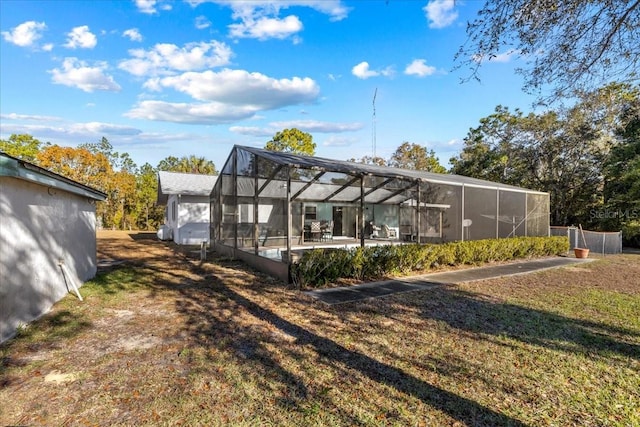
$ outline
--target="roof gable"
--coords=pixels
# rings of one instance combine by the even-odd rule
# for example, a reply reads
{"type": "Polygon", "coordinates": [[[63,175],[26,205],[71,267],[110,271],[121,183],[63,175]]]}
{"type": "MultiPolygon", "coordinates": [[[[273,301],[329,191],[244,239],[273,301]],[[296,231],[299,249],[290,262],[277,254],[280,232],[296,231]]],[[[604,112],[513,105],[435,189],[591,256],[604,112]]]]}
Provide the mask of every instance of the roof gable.
{"type": "Polygon", "coordinates": [[[209,175],[185,173],[160,171],[158,173],[158,204],[167,204],[168,196],[174,194],[181,195],[204,196],[209,196],[218,177],[214,175],[209,175]]]}

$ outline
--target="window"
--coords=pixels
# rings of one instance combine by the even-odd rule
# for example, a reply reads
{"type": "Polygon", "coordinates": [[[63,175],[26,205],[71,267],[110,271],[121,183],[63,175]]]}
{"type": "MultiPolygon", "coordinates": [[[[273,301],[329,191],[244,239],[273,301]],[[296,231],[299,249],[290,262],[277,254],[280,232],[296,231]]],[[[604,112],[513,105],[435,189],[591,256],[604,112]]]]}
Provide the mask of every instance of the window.
{"type": "Polygon", "coordinates": [[[317,210],[316,206],[305,206],[305,220],[316,220],[317,218],[317,210]]]}
{"type": "Polygon", "coordinates": [[[172,202],[171,209],[171,219],[172,221],[176,221],[177,217],[176,205],[176,201],[175,200],[172,202]]]}

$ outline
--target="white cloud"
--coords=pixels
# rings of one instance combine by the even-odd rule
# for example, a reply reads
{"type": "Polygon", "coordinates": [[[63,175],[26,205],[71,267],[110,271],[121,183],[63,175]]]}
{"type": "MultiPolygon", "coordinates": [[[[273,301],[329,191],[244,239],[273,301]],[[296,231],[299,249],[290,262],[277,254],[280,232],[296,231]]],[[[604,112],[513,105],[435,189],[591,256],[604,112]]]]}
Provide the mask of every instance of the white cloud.
{"type": "Polygon", "coordinates": [[[240,106],[232,106],[221,102],[199,103],[172,103],[161,101],[148,100],[141,102],[134,108],[124,115],[131,118],[179,123],[194,124],[217,124],[228,123],[249,118],[253,116],[259,109],[250,105],[240,106]]]}
{"type": "Polygon", "coordinates": [[[426,6],[423,9],[429,22],[429,27],[438,29],[447,27],[453,23],[458,18],[458,13],[455,9],[455,0],[430,0],[426,6]]]}
{"type": "Polygon", "coordinates": [[[135,41],[140,42],[144,39],[137,28],[132,28],[124,31],[122,34],[123,37],[128,37],[131,41],[135,41]]]}
{"type": "Polygon", "coordinates": [[[433,75],[437,71],[436,67],[430,66],[426,64],[426,60],[422,59],[416,59],[410,63],[405,69],[404,73],[408,75],[414,75],[419,77],[423,77],[433,75]]]}
{"type": "Polygon", "coordinates": [[[270,137],[274,135],[279,129],[277,130],[273,128],[250,127],[242,126],[233,126],[228,129],[232,132],[243,135],[257,137],[270,137]]]}
{"type": "Polygon", "coordinates": [[[155,0],[135,0],[135,3],[138,9],[141,13],[149,14],[153,14],[157,12],[156,8],[155,8],[157,1],[155,0]]]}
{"type": "Polygon", "coordinates": [[[28,115],[13,113],[8,114],[0,114],[0,119],[11,120],[17,120],[40,121],[48,121],[46,122],[55,121],[59,121],[63,119],[53,116],[28,115]]]}
{"type": "Polygon", "coordinates": [[[71,49],[82,48],[93,49],[97,44],[97,39],[95,35],[89,31],[89,27],[85,25],[73,28],[72,31],[67,34],[68,37],[67,42],[64,46],[71,49]]]}
{"type": "Polygon", "coordinates": [[[42,46],[42,50],[48,52],[52,51],[54,46],[52,43],[47,43],[42,46]]]}
{"type": "Polygon", "coordinates": [[[214,101],[237,106],[242,105],[250,106],[260,109],[273,109],[291,105],[314,102],[319,93],[319,88],[315,81],[310,78],[294,77],[290,79],[275,79],[256,72],[252,73],[242,70],[225,69],[219,72],[205,71],[200,73],[194,72],[188,72],[181,75],[162,78],[157,83],[160,87],[171,88],[187,94],[196,99],[204,101],[214,101]]]}
{"type": "Polygon", "coordinates": [[[310,120],[299,120],[297,121],[281,121],[269,123],[267,127],[257,127],[233,126],[228,129],[233,132],[244,135],[257,137],[272,136],[278,131],[287,128],[296,128],[306,132],[325,133],[334,133],[351,132],[359,130],[365,126],[361,123],[356,122],[348,123],[339,123],[310,120]]]}
{"type": "Polygon", "coordinates": [[[134,58],[119,62],[119,68],[137,76],[153,76],[161,74],[170,74],[175,71],[191,71],[228,65],[232,56],[232,50],[224,43],[212,40],[211,42],[189,43],[181,48],[173,44],[156,44],[151,50],[137,49],[129,50],[129,54],[134,58]]]}
{"type": "Polygon", "coordinates": [[[218,124],[253,118],[261,111],[281,108],[315,101],[320,89],[311,78],[274,79],[259,73],[249,73],[243,70],[232,70],[226,69],[219,72],[207,71],[201,73],[189,72],[176,76],[152,79],[145,84],[145,88],[159,90],[170,88],[189,95],[200,102],[188,103],[173,103],[155,100],[144,100],[126,114],[128,117],[181,123],[202,124],[218,124]]]}
{"type": "Polygon", "coordinates": [[[233,24],[229,25],[230,32],[230,36],[240,38],[255,38],[261,40],[266,40],[271,38],[284,39],[301,31],[303,27],[302,23],[296,15],[290,15],[283,19],[263,17],[256,19],[251,18],[245,19],[240,24],[233,24]]]}
{"type": "Polygon", "coordinates": [[[253,13],[277,15],[281,9],[286,9],[292,7],[308,7],[322,13],[330,16],[331,21],[339,21],[346,18],[351,9],[343,4],[342,0],[280,0],[276,1],[270,0],[253,0],[249,1],[229,0],[185,0],[194,7],[204,3],[213,3],[230,7],[234,10],[234,15],[236,18],[240,14],[255,14],[253,13]]]}
{"type": "Polygon", "coordinates": [[[311,120],[299,120],[295,121],[288,121],[274,122],[269,125],[277,129],[292,128],[296,128],[307,132],[326,133],[330,133],[353,132],[361,129],[365,126],[360,122],[343,123],[327,122],[311,120]]]}
{"type": "Polygon", "coordinates": [[[56,123],[32,125],[33,124],[17,124],[3,125],[2,131],[8,133],[25,133],[35,135],[39,138],[46,137],[47,141],[51,138],[71,138],[80,136],[85,140],[106,135],[129,136],[141,135],[142,131],[134,127],[98,122],[89,122],[87,123],[56,123]]]}
{"type": "Polygon", "coordinates": [[[343,147],[352,145],[358,142],[358,138],[349,138],[342,136],[332,136],[323,141],[322,145],[329,147],[343,147]]]}
{"type": "Polygon", "coordinates": [[[143,132],[142,131],[134,127],[98,122],[89,122],[85,123],[77,123],[70,126],[70,132],[79,133],[90,133],[104,135],[102,134],[113,135],[137,135],[143,132]]]}
{"type": "Polygon", "coordinates": [[[69,57],[64,59],[61,69],[56,68],[50,71],[54,83],[78,88],[86,92],[92,92],[97,90],[108,91],[120,91],[121,87],[114,81],[113,77],[105,74],[108,65],[104,62],[96,62],[94,66],[90,66],[85,62],[73,57],[69,57]]]}
{"type": "Polygon", "coordinates": [[[27,21],[11,29],[11,31],[3,31],[2,34],[5,40],[18,46],[25,47],[33,46],[36,41],[42,37],[42,32],[47,28],[44,22],[27,21]]]}
{"type": "Polygon", "coordinates": [[[310,8],[330,16],[330,21],[339,21],[347,17],[350,9],[339,0],[283,0],[279,1],[267,0],[253,0],[249,1],[237,0],[186,0],[194,7],[204,3],[213,3],[231,8],[233,12],[232,18],[241,22],[229,25],[230,36],[238,38],[255,38],[261,40],[266,40],[271,38],[284,39],[291,36],[294,43],[301,43],[301,38],[295,34],[303,30],[303,25],[298,16],[292,14],[283,18],[279,16],[281,10],[296,7],[305,7],[310,8]]]}
{"type": "Polygon", "coordinates": [[[201,15],[195,18],[195,27],[198,29],[205,29],[211,26],[211,22],[206,18],[206,16],[201,15]]]}
{"type": "Polygon", "coordinates": [[[352,68],[352,74],[357,77],[361,79],[367,79],[373,77],[382,76],[391,77],[395,74],[392,66],[389,66],[381,70],[371,70],[368,62],[363,61],[352,68]]]}

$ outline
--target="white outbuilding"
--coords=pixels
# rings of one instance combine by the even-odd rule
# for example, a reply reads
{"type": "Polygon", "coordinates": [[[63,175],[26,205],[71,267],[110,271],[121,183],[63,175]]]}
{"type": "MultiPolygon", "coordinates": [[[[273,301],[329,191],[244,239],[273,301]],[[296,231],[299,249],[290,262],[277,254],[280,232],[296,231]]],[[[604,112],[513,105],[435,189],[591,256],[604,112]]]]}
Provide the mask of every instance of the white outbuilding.
{"type": "Polygon", "coordinates": [[[163,240],[172,240],[179,245],[200,245],[203,241],[209,243],[210,207],[209,197],[218,177],[210,175],[159,171],[158,176],[158,190],[157,201],[158,205],[165,205],[165,223],[158,232],[158,237],[163,240]]]}
{"type": "Polygon", "coordinates": [[[106,194],[27,162],[0,152],[0,342],[12,337],[19,327],[39,317],[50,309],[53,304],[71,291],[77,291],[83,282],[94,277],[97,269],[96,254],[96,202],[106,200],[106,194]]]}

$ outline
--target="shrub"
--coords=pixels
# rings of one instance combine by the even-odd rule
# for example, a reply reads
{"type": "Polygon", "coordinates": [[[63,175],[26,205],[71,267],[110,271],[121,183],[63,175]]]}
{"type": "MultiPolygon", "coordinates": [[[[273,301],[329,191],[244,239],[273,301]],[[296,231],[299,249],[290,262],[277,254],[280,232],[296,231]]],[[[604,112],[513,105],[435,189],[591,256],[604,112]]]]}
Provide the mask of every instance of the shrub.
{"type": "Polygon", "coordinates": [[[291,277],[301,287],[318,287],[341,278],[366,279],[375,279],[427,270],[441,266],[467,265],[476,265],[488,262],[501,261],[564,254],[570,249],[567,237],[518,237],[506,239],[491,239],[440,244],[428,244],[386,245],[349,249],[316,249],[304,252],[298,263],[291,265],[291,277]]]}

